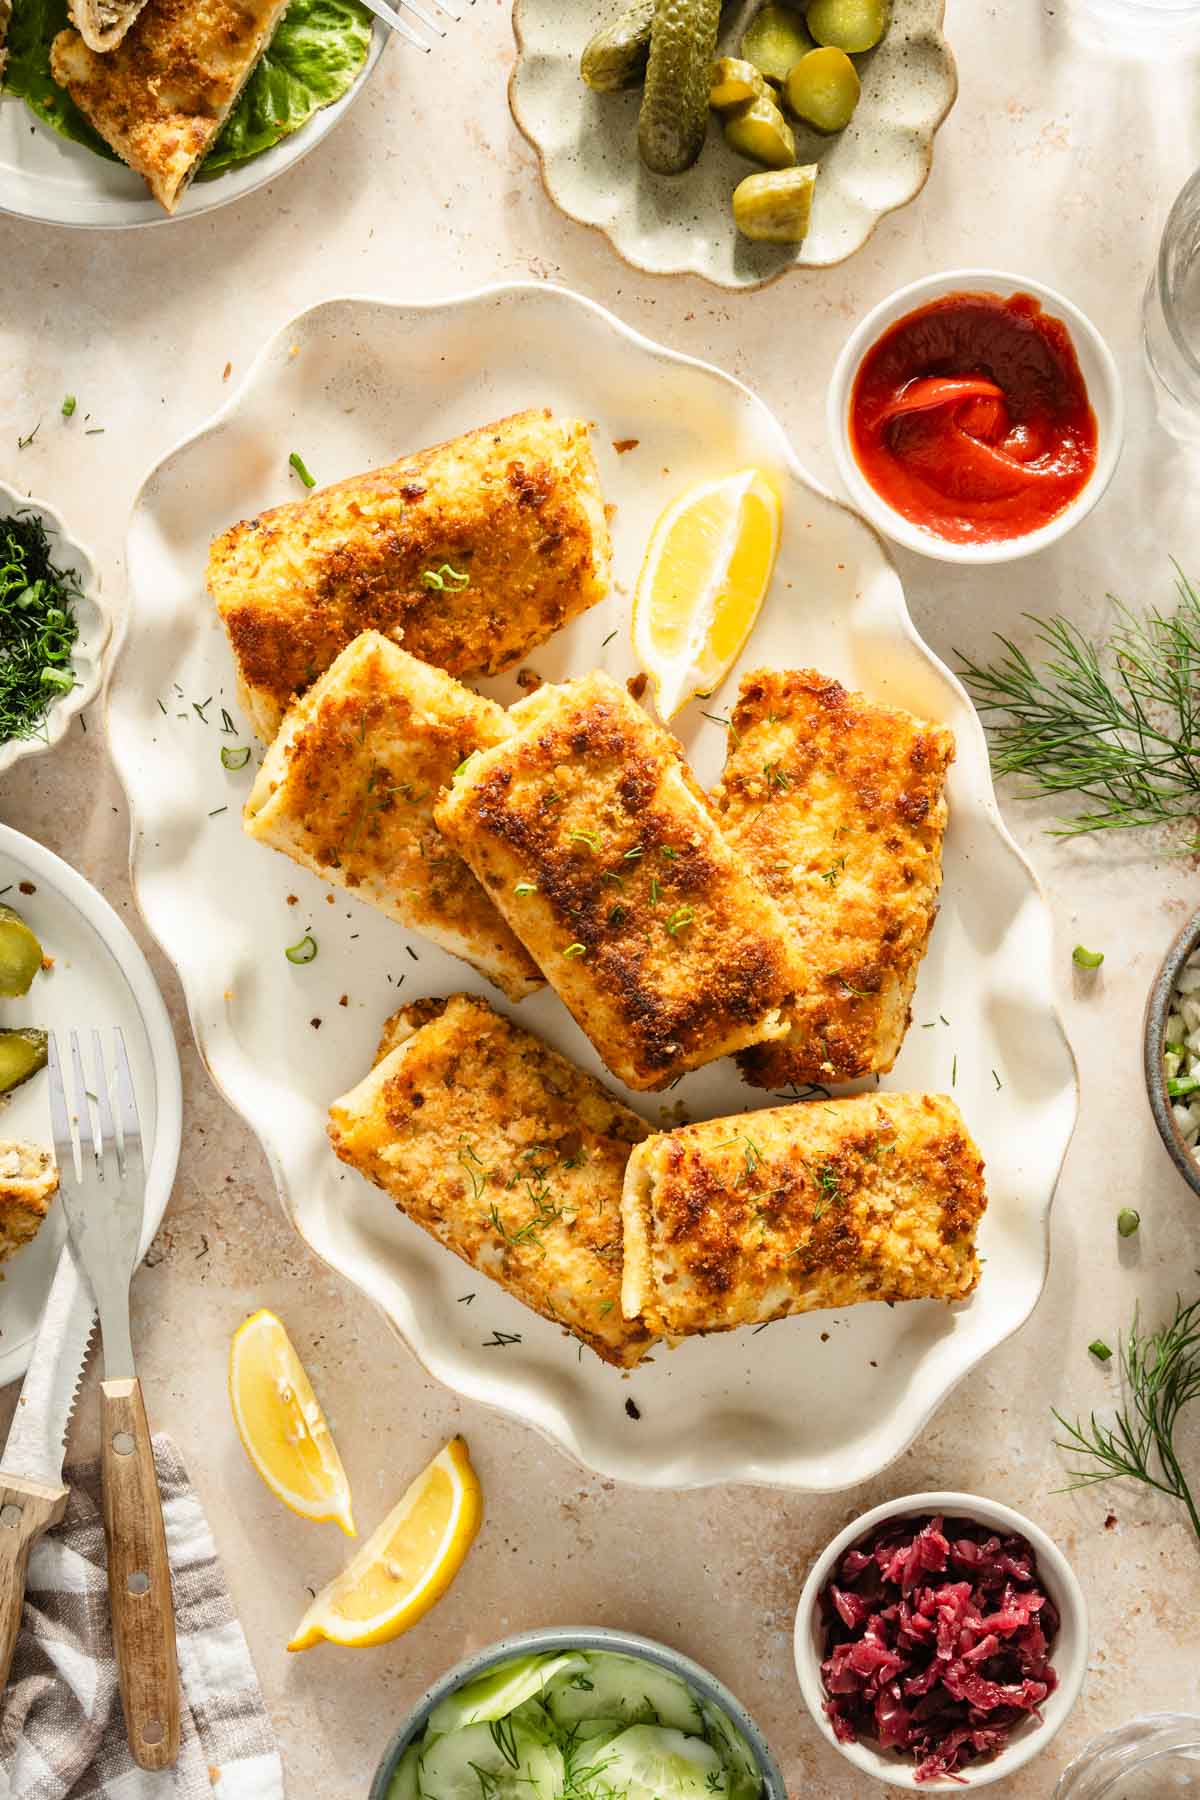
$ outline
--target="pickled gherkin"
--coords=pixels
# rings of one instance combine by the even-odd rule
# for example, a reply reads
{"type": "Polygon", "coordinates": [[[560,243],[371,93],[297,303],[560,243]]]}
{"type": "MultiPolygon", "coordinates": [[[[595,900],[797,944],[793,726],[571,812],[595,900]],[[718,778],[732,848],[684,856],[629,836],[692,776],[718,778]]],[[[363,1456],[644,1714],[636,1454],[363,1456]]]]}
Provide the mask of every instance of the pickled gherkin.
{"type": "Polygon", "coordinates": [[[854,65],[842,50],[831,47],[822,47],[808,53],[790,72],[783,91],[787,104],[794,114],[823,133],[839,133],[848,125],[858,102],[861,89],[858,74],[854,65]]]}
{"type": "Polygon", "coordinates": [[[725,139],[735,151],[776,170],[795,163],[795,141],[790,127],[772,100],[760,97],[735,111],[725,119],[725,139]]]}
{"type": "Polygon", "coordinates": [[[23,1028],[0,1029],[0,1094],[6,1094],[29,1079],[46,1065],[48,1040],[46,1030],[23,1028]]]}
{"type": "Polygon", "coordinates": [[[0,997],[18,997],[27,993],[43,962],[42,947],[35,933],[15,909],[5,904],[0,904],[0,997]]]}
{"type": "Polygon", "coordinates": [[[720,0],[657,0],[651,31],[651,41],[638,129],[638,145],[643,164],[658,174],[682,173],[698,159],[707,128],[709,91],[720,16],[720,0]]]}
{"type": "Polygon", "coordinates": [[[725,112],[761,96],[771,97],[764,77],[754,65],[742,59],[723,56],[716,63],[713,69],[709,97],[709,105],[717,111],[725,112]]]}
{"type": "Polygon", "coordinates": [[[806,16],[809,31],[818,44],[837,48],[849,54],[858,54],[871,49],[879,42],[887,29],[889,14],[888,0],[812,0],[806,16]]]}
{"type": "Polygon", "coordinates": [[[772,0],[754,15],[743,34],[740,49],[740,57],[751,62],[767,78],[777,84],[782,84],[792,66],[808,51],[813,48],[813,41],[800,14],[788,6],[776,4],[772,0]]]}
{"type": "Polygon", "coordinates": [[[810,164],[783,169],[759,172],[744,178],[735,190],[732,199],[732,212],[737,229],[746,237],[756,241],[784,244],[800,244],[808,230],[817,165],[810,164]]]}
{"type": "Polygon", "coordinates": [[[656,0],[636,0],[633,4],[591,38],[581,57],[580,72],[585,83],[596,92],[614,92],[640,85],[646,69],[656,0]]]}

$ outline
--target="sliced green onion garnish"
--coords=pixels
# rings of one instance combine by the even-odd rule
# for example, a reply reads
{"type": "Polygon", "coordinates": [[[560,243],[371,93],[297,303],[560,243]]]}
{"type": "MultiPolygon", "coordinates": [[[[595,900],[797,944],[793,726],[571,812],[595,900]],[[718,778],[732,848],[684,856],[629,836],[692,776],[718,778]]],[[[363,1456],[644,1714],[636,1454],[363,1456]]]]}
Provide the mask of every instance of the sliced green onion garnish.
{"type": "Polygon", "coordinates": [[[460,591],[470,585],[470,572],[456,570],[447,563],[443,563],[439,568],[422,570],[420,580],[424,586],[432,590],[443,590],[460,591]]]}
{"type": "Polygon", "coordinates": [[[695,915],[694,908],[689,905],[683,905],[676,909],[668,918],[666,922],[666,930],[673,937],[694,921],[695,915]]]}
{"type": "Polygon", "coordinates": [[[250,759],[251,751],[249,746],[221,747],[220,756],[222,764],[226,770],[235,771],[244,768],[250,759]]]}
{"type": "Polygon", "coordinates": [[[43,687],[49,688],[59,693],[66,693],[71,691],[75,685],[74,674],[68,669],[63,669],[46,666],[41,671],[40,680],[43,687]]]}
{"type": "Polygon", "coordinates": [[[288,960],[294,964],[307,964],[316,958],[318,949],[317,942],[311,933],[306,933],[297,943],[286,948],[285,953],[288,960]]]}
{"type": "Polygon", "coordinates": [[[1111,1359],[1113,1352],[1104,1340],[1095,1339],[1088,1346],[1089,1351],[1099,1362],[1106,1362],[1111,1359]]]}
{"type": "Polygon", "coordinates": [[[535,884],[523,881],[515,884],[514,890],[514,894],[518,896],[525,896],[535,893],[537,889],[535,884]]]}
{"type": "Polygon", "coordinates": [[[75,413],[77,404],[76,396],[72,394],[67,394],[62,401],[61,413],[64,418],[69,418],[75,413]]]}
{"type": "Polygon", "coordinates": [[[1136,1209],[1124,1208],[1119,1211],[1117,1218],[1117,1227],[1119,1235],[1123,1238],[1129,1238],[1136,1234],[1140,1226],[1140,1214],[1136,1209]]]}
{"type": "Polygon", "coordinates": [[[1184,1098],[1200,1090],[1200,1076],[1194,1075],[1170,1077],[1166,1083],[1168,1096],[1173,1099],[1184,1098]]]}
{"type": "Polygon", "coordinates": [[[564,957],[569,959],[578,958],[586,955],[586,945],[579,942],[575,942],[566,947],[563,952],[564,957]]]}
{"type": "Polygon", "coordinates": [[[1104,958],[1104,952],[1087,950],[1082,944],[1076,944],[1072,954],[1072,960],[1075,966],[1086,969],[1095,969],[1102,965],[1104,958]]]}
{"type": "Polygon", "coordinates": [[[305,487],[310,489],[316,486],[316,480],[307,467],[303,459],[298,452],[294,451],[289,455],[288,462],[302,482],[305,487]]]}

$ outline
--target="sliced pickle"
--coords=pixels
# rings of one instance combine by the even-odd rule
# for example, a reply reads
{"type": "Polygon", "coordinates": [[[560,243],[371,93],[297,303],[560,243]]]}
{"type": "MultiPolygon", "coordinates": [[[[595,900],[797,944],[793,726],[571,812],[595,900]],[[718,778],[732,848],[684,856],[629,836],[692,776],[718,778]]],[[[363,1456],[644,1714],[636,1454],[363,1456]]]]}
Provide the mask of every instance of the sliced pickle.
{"type": "Polygon", "coordinates": [[[810,164],[752,174],[741,180],[732,197],[733,218],[738,229],[747,239],[778,244],[800,244],[808,230],[817,165],[810,164]]]}
{"type": "Polygon", "coordinates": [[[727,116],[724,127],[725,137],[732,149],[775,170],[795,163],[795,141],[790,127],[772,100],[760,97],[727,116]]]}
{"type": "Polygon", "coordinates": [[[873,48],[885,34],[889,19],[889,0],[812,0],[806,15],[808,30],[819,44],[838,48],[849,54],[858,54],[873,48]]]}
{"type": "Polygon", "coordinates": [[[783,90],[787,105],[795,115],[823,133],[830,134],[843,130],[851,120],[862,90],[855,66],[841,49],[822,47],[808,53],[790,72],[783,90]]]}
{"type": "Polygon", "coordinates": [[[743,59],[723,56],[714,64],[709,96],[709,106],[718,111],[725,112],[756,98],[769,95],[765,78],[753,64],[743,59]]]}
{"type": "Polygon", "coordinates": [[[44,1067],[47,1061],[47,1033],[43,1030],[28,1028],[0,1029],[0,1094],[8,1093],[29,1079],[44,1067]]]}
{"type": "Polygon", "coordinates": [[[740,47],[740,56],[754,64],[765,77],[777,84],[782,84],[791,68],[813,45],[813,39],[806,29],[804,20],[799,12],[771,0],[754,15],[743,34],[740,47]]]}
{"type": "Polygon", "coordinates": [[[0,904],[0,997],[19,997],[27,993],[43,962],[43,949],[35,934],[18,912],[8,905],[0,904]]]}

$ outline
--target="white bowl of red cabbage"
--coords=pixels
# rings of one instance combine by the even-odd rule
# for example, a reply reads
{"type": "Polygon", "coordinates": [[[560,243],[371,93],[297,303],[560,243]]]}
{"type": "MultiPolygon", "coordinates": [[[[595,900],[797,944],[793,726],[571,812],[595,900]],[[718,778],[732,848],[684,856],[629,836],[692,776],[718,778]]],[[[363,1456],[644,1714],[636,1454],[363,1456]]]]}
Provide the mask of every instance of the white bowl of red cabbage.
{"type": "Polygon", "coordinates": [[[452,1669],[428,1690],[395,1732],[371,1784],[371,1800],[548,1800],[788,1800],[783,1778],[759,1729],[737,1699],[708,1671],[665,1644],[609,1628],[548,1628],[515,1635],[478,1652],[452,1669]]]}
{"type": "Polygon", "coordinates": [[[0,774],[22,758],[56,745],[100,689],[112,622],[100,598],[100,582],[91,555],[69,532],[56,510],[43,501],[23,496],[0,480],[0,774]]]}
{"type": "Polygon", "coordinates": [[[1079,1695],[1087,1656],[1087,1607],[1079,1584],[1063,1554],[1038,1526],[1006,1506],[962,1492],[927,1492],[886,1502],[853,1521],[828,1546],[806,1579],[796,1618],[795,1657],[802,1693],[822,1736],[859,1770],[891,1786],[923,1793],[959,1792],[1009,1777],[1050,1743],[1079,1695]]]}

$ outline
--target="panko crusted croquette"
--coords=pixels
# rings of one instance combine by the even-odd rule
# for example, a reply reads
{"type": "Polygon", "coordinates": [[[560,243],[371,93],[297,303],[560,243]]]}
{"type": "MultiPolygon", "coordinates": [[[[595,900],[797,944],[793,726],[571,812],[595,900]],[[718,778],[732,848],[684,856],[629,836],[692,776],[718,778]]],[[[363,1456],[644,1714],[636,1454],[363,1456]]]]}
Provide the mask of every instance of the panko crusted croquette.
{"type": "Polygon", "coordinates": [[[788,1008],[788,1035],[747,1051],[740,1060],[747,1080],[764,1089],[843,1081],[892,1068],[906,1030],[919,966],[936,916],[947,814],[944,786],[955,748],[951,730],[852,692],[817,671],[757,671],[744,676],[733,713],[725,769],[711,801],[729,845],[786,918],[801,972],[799,996],[788,1008]]]}
{"type": "Polygon", "coordinates": [[[604,597],[608,587],[610,548],[604,505],[586,424],[531,409],[232,526],[211,544],[207,583],[226,629],[237,666],[241,698],[260,737],[271,740],[293,695],[305,691],[360,631],[377,629],[419,659],[455,675],[498,673],[519,662],[557,629],[604,597]]]}
{"type": "Polygon", "coordinates": [[[668,1338],[754,1325],[787,1315],[872,1301],[967,1298],[980,1277],[974,1234],[986,1206],[982,1159],[953,1101],[942,1095],[878,1092],[823,1102],[805,1102],[694,1124],[649,1138],[633,1152],[626,1171],[623,1199],[625,1266],[622,1295],[625,1310],[668,1338]]]}
{"type": "Polygon", "coordinates": [[[785,920],[722,837],[675,741],[607,674],[596,672],[562,686],[545,686],[509,710],[513,735],[469,761],[435,807],[435,820],[473,870],[615,1076],[636,1090],[663,1088],[682,1072],[783,1032],[795,980],[785,920]]]}
{"type": "Polygon", "coordinates": [[[590,1076],[470,994],[414,1002],[387,1021],[374,1069],[330,1109],[329,1135],[336,1155],[389,1194],[401,1211],[469,1264],[620,1368],[636,1365],[654,1340],[642,1323],[622,1315],[621,1185],[630,1150],[650,1129],[590,1076]]]}
{"type": "Polygon", "coordinates": [[[315,685],[293,703],[263,762],[243,811],[246,833],[357,895],[472,965],[516,1001],[543,985],[541,974],[464,863],[444,840],[433,821],[434,798],[466,756],[502,741],[510,729],[505,711],[437,669],[420,662],[376,632],[365,632],[352,641],[315,685]]]}

